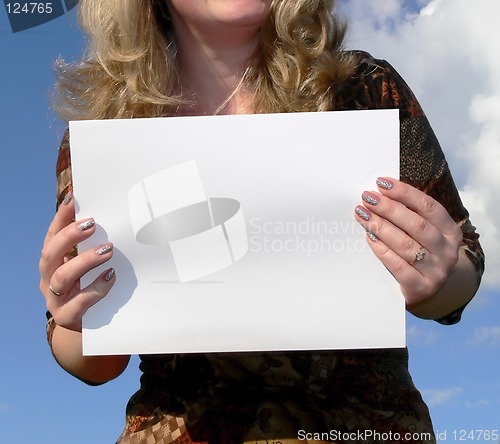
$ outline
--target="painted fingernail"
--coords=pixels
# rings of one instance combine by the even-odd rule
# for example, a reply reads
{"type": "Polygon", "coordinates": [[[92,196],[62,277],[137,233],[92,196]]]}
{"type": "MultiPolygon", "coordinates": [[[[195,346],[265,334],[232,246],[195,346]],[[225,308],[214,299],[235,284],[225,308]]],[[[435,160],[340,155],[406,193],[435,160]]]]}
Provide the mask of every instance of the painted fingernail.
{"type": "Polygon", "coordinates": [[[103,255],[113,250],[113,244],[109,243],[109,244],[104,245],[99,248],[95,250],[95,253],[99,255],[103,255]]]}
{"type": "Polygon", "coordinates": [[[377,197],[376,196],[370,193],[366,192],[362,194],[362,200],[367,203],[373,206],[375,206],[379,204],[379,201],[377,197]]]}
{"type": "Polygon", "coordinates": [[[79,229],[82,231],[88,230],[88,229],[92,228],[95,224],[95,222],[93,218],[91,218],[84,222],[83,222],[79,225],[79,229]]]}
{"type": "Polygon", "coordinates": [[[378,178],[376,181],[377,185],[381,188],[386,190],[390,190],[393,188],[394,184],[393,182],[388,179],[384,178],[378,178]]]}
{"type": "Polygon", "coordinates": [[[113,278],[115,275],[115,270],[112,268],[108,270],[104,276],[104,281],[108,282],[113,279],[113,278]]]}
{"type": "Polygon", "coordinates": [[[357,206],[355,209],[355,213],[362,219],[365,221],[369,221],[371,219],[371,215],[368,210],[361,206],[357,206]]]}
{"type": "Polygon", "coordinates": [[[378,238],[371,232],[365,228],[366,233],[368,237],[372,242],[376,243],[378,242],[378,238]]]}
{"type": "Polygon", "coordinates": [[[64,198],[62,203],[65,205],[67,205],[72,201],[73,197],[73,193],[71,190],[67,192],[64,198]]]}

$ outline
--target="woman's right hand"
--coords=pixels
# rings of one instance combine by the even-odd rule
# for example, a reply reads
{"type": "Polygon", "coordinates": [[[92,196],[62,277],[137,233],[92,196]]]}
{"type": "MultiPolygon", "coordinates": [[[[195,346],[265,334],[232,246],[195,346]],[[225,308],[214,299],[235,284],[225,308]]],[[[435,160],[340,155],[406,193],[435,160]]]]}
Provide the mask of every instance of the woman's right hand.
{"type": "Polygon", "coordinates": [[[92,218],[74,221],[75,211],[71,191],[61,204],[48,230],[44,243],[39,264],[40,276],[40,289],[46,300],[47,309],[52,315],[57,325],[70,330],[81,331],[82,327],[82,318],[87,309],[107,295],[115,281],[115,272],[111,267],[99,275],[91,284],[84,288],[80,288],[80,278],[92,269],[109,260],[113,254],[113,247],[112,243],[103,244],[94,249],[84,251],[73,257],[68,253],[75,245],[91,236],[95,231],[95,223],[92,218]]]}

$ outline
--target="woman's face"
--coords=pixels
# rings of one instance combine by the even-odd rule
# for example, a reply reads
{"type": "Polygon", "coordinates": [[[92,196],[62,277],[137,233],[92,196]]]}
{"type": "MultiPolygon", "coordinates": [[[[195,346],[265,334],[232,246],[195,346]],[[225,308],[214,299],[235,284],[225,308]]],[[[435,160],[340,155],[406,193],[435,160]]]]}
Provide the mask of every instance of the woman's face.
{"type": "Polygon", "coordinates": [[[241,28],[260,28],[269,14],[269,9],[271,0],[166,0],[169,6],[174,22],[182,21],[187,27],[193,27],[199,29],[211,29],[213,33],[219,26],[220,29],[241,28]]]}

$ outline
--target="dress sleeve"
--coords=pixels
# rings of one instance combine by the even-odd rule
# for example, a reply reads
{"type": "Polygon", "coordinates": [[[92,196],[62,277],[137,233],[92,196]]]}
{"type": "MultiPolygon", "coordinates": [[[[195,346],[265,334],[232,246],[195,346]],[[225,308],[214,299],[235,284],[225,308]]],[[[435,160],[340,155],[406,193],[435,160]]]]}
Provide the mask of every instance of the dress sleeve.
{"type": "Polygon", "coordinates": [[[66,130],[60,145],[56,167],[57,186],[56,193],[56,201],[57,207],[61,204],[64,198],[69,191],[72,191],[72,176],[70,152],[69,134],[69,130],[66,130]]]}
{"type": "MultiPolygon", "coordinates": [[[[353,81],[358,85],[353,89],[357,92],[355,98],[351,98],[350,108],[400,109],[400,179],[430,195],[444,206],[463,232],[462,248],[474,267],[477,281],[476,290],[479,286],[484,269],[484,256],[475,227],[471,224],[468,212],[462,203],[441,147],[430,124],[414,94],[396,70],[387,61],[374,59],[368,53],[357,53],[361,60],[358,70],[358,74],[353,81]]],[[[460,319],[465,305],[437,321],[443,324],[456,324],[460,319]]]]}

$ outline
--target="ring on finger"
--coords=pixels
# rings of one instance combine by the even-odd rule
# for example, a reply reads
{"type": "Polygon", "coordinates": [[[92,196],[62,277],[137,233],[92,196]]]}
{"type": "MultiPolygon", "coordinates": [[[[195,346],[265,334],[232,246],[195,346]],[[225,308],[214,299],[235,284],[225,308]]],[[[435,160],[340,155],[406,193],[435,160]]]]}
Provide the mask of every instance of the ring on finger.
{"type": "Polygon", "coordinates": [[[426,248],[420,247],[415,254],[415,257],[413,261],[409,263],[412,265],[416,262],[419,262],[423,260],[427,252],[426,248]]]}
{"type": "Polygon", "coordinates": [[[49,289],[51,292],[53,294],[58,297],[64,296],[67,294],[65,293],[60,293],[56,291],[52,288],[51,284],[49,284],[49,289]]]}

